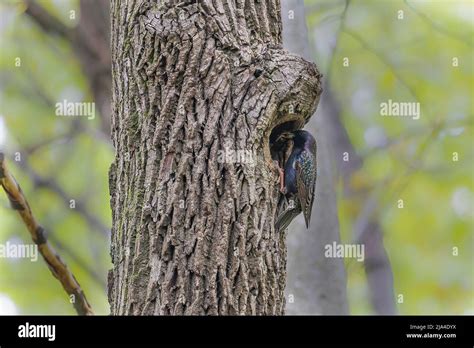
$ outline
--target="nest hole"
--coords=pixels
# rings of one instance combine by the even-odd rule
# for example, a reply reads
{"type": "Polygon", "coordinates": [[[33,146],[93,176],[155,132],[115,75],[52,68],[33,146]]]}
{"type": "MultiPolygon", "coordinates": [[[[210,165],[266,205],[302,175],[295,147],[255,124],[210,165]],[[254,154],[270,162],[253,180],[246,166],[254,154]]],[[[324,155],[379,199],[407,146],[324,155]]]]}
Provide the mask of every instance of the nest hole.
{"type": "Polygon", "coordinates": [[[293,120],[286,122],[282,123],[274,127],[270,134],[269,141],[270,152],[273,160],[278,160],[278,152],[282,150],[279,148],[279,144],[276,144],[276,141],[281,134],[285,132],[293,131],[301,128],[301,120],[293,120]]]}
{"type": "Polygon", "coordinates": [[[274,127],[270,135],[270,147],[273,145],[280,135],[284,132],[293,131],[301,128],[300,127],[301,122],[298,120],[294,120],[292,121],[285,122],[274,127]]]}

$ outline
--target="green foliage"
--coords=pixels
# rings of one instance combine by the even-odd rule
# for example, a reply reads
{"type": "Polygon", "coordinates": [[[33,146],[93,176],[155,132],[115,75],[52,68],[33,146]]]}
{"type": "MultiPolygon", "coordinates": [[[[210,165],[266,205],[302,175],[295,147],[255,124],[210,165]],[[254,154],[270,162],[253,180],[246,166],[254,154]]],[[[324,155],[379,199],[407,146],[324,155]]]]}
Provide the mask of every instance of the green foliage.
{"type": "MultiPolygon", "coordinates": [[[[315,9],[307,15],[316,61],[330,77],[330,84],[342,110],[344,123],[357,152],[363,156],[364,164],[351,180],[354,190],[364,186],[370,193],[379,190],[376,216],[383,226],[385,247],[393,268],[396,295],[403,294],[403,303],[396,304],[401,314],[460,314],[473,312],[473,233],[474,205],[473,86],[473,3],[468,1],[378,1],[372,0],[350,1],[343,20],[341,20],[345,2],[308,1],[306,5],[315,9]],[[402,102],[420,102],[422,116],[417,120],[407,117],[384,117],[380,115],[380,103],[390,100],[402,102]],[[329,57],[324,42],[328,34],[338,37],[334,55],[329,57]],[[405,206],[400,210],[397,201],[402,198],[405,206]],[[349,59],[349,66],[343,66],[344,57],[349,59]],[[453,255],[453,248],[458,248],[458,256],[453,255]],[[457,58],[458,66],[453,66],[453,58],[457,58]],[[399,11],[403,11],[403,19],[399,19],[399,11]],[[458,154],[458,162],[452,159],[458,154]]],[[[347,263],[349,300],[352,313],[362,314],[371,312],[363,264],[351,261],[347,263]]],[[[361,210],[343,195],[342,185],[338,185],[339,209],[343,239],[347,244],[353,240],[353,226],[361,210]]]]}
{"type": "MultiPolygon", "coordinates": [[[[87,82],[69,43],[62,39],[44,32],[24,13],[24,5],[15,1],[0,4],[1,17],[0,70],[0,121],[6,129],[6,139],[0,139],[0,146],[7,154],[9,167],[22,187],[39,222],[46,228],[51,242],[68,265],[81,285],[96,313],[109,314],[105,288],[107,270],[111,268],[108,236],[96,227],[92,226],[78,209],[79,201],[83,204],[84,209],[107,229],[111,224],[108,188],[108,168],[112,160],[113,152],[107,137],[97,137],[100,114],[93,120],[71,117],[59,117],[55,115],[55,104],[65,99],[77,101],[91,101],[92,97],[87,82]],[[46,180],[46,185],[35,185],[33,175],[23,166],[27,163],[35,174],[46,180]],[[64,198],[50,188],[54,184],[66,193],[64,198]],[[21,67],[14,66],[16,57],[21,58],[21,67]],[[76,200],[76,209],[70,209],[70,200],[76,200]],[[21,154],[21,161],[14,162],[16,152],[21,154]]],[[[26,259],[0,258],[0,313],[5,313],[4,297],[9,297],[14,303],[19,314],[76,314],[59,282],[55,280],[41,258],[36,263],[26,259]]],[[[9,210],[6,197],[3,191],[0,195],[0,243],[20,240],[24,243],[32,243],[29,235],[16,212],[9,210]]],[[[77,1],[41,1],[41,5],[69,26],[74,26],[78,20],[70,20],[69,13],[71,9],[79,12],[77,1]]]]}
{"type": "MultiPolygon", "coordinates": [[[[473,295],[474,150],[473,141],[473,36],[472,1],[435,1],[367,0],[351,1],[342,20],[345,1],[306,0],[308,23],[315,60],[330,83],[342,111],[343,121],[353,145],[364,160],[364,164],[351,180],[354,190],[362,188],[377,193],[378,205],[376,215],[383,228],[385,246],[393,269],[396,295],[403,295],[404,302],[396,304],[401,314],[447,314],[470,313],[474,312],[473,295]],[[384,117],[380,115],[380,103],[390,100],[401,102],[420,102],[422,116],[417,120],[407,117],[384,117]],[[401,210],[396,204],[402,198],[405,206],[401,210]],[[333,53],[331,37],[338,40],[333,53]],[[349,66],[343,66],[344,57],[349,59],[349,66]],[[458,256],[453,255],[453,248],[458,248],[458,256]],[[453,66],[454,57],[460,65],[453,66]]],[[[9,156],[10,167],[24,191],[37,218],[48,231],[52,242],[72,270],[97,313],[108,314],[105,284],[110,263],[108,237],[90,223],[78,210],[69,208],[69,199],[83,203],[84,209],[108,229],[111,223],[107,175],[114,153],[106,137],[99,136],[99,116],[92,120],[55,116],[55,103],[68,99],[90,101],[92,97],[85,77],[69,43],[58,37],[44,32],[25,14],[22,2],[10,0],[0,3],[0,145],[9,156]],[[46,180],[46,185],[38,185],[25,163],[38,175],[46,180]],[[52,181],[66,193],[67,200],[51,188],[52,181]],[[23,161],[12,161],[18,151],[23,161]],[[21,67],[15,67],[15,58],[21,58],[21,67]]],[[[11,299],[20,314],[75,314],[59,283],[54,280],[43,261],[0,258],[0,315],[6,311],[5,298],[11,299]]],[[[363,265],[355,261],[347,261],[349,300],[352,314],[372,313],[363,265]]],[[[0,243],[11,241],[30,243],[29,235],[16,213],[8,209],[8,202],[3,192],[0,196],[0,243]]],[[[352,241],[354,224],[360,212],[358,204],[344,196],[342,184],[338,183],[337,190],[342,238],[346,242],[352,241]]],[[[70,10],[79,11],[77,1],[40,1],[43,6],[68,26],[73,27],[78,20],[69,18],[70,10]]]]}

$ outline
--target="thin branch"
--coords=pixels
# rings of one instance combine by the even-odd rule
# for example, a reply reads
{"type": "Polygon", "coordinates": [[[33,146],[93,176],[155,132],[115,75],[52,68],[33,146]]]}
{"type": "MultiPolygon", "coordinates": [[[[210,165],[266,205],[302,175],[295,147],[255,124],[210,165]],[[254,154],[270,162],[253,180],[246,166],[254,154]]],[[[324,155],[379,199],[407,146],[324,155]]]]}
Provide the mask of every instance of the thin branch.
{"type": "MultiPolygon", "coordinates": [[[[35,172],[28,163],[22,161],[19,167],[24,170],[33,182],[35,187],[46,187],[61,198],[68,207],[69,199],[67,193],[53,180],[44,178],[35,172]]],[[[104,288],[106,287],[103,277],[83,260],[72,250],[61,242],[51,234],[49,238],[58,249],[68,255],[70,259],[77,263],[80,267],[86,271],[91,278],[100,286],[104,288]]],[[[83,131],[81,123],[77,120],[74,120],[69,130],[65,133],[42,141],[34,145],[28,147],[20,151],[20,153],[32,154],[43,147],[50,146],[52,143],[75,137],[79,132],[83,131]]],[[[77,205],[79,209],[74,211],[87,221],[92,230],[96,229],[108,238],[109,230],[97,218],[89,213],[85,208],[85,204],[79,201],[77,205]]]]}
{"type": "MultiPolygon", "coordinates": [[[[372,306],[377,314],[396,314],[394,299],[393,276],[390,261],[384,247],[383,240],[383,235],[381,226],[377,219],[372,219],[370,226],[363,226],[368,234],[367,238],[361,242],[367,247],[367,253],[364,263],[372,306]]],[[[329,124],[333,146],[340,155],[345,151],[349,152],[352,160],[349,162],[342,161],[342,156],[339,156],[340,160],[337,163],[338,169],[343,176],[345,195],[357,195],[363,200],[369,193],[365,190],[362,192],[354,192],[349,183],[351,177],[362,165],[363,159],[356,151],[341,120],[340,116],[341,112],[338,104],[332,93],[330,86],[330,77],[334,64],[334,59],[340,40],[341,34],[346,28],[345,20],[347,15],[350,2],[346,0],[344,9],[341,15],[341,21],[338,34],[332,52],[326,80],[325,88],[324,86],[326,102],[333,117],[327,117],[329,124]]],[[[366,204],[370,204],[371,198],[366,198],[366,204]]],[[[357,224],[354,224],[354,230],[357,231],[357,224]]],[[[363,204],[361,200],[359,204],[363,204]]]]}
{"type": "Polygon", "coordinates": [[[369,206],[360,211],[361,216],[368,217],[363,225],[358,218],[353,226],[353,235],[360,234],[359,230],[362,229],[365,238],[361,240],[356,239],[356,243],[362,243],[365,247],[366,253],[364,263],[365,270],[369,287],[371,302],[376,313],[385,315],[390,314],[396,314],[396,309],[394,300],[393,279],[393,274],[388,256],[384,248],[383,239],[382,227],[375,214],[369,216],[371,206],[377,205],[376,196],[371,195],[367,187],[356,189],[352,187],[350,178],[354,175],[355,172],[363,166],[363,159],[356,151],[350,140],[346,130],[341,122],[339,106],[332,94],[328,80],[324,88],[325,92],[325,102],[328,106],[326,112],[332,116],[327,118],[327,122],[329,123],[330,135],[334,149],[339,155],[339,159],[336,163],[339,171],[343,178],[344,196],[350,196],[357,206],[369,206]],[[347,151],[350,155],[351,160],[348,162],[343,162],[341,154],[347,151]]]}
{"type": "Polygon", "coordinates": [[[42,149],[46,147],[52,146],[53,144],[62,145],[67,143],[73,139],[80,133],[78,131],[81,124],[76,123],[72,124],[79,127],[71,127],[66,133],[60,134],[44,139],[39,142],[24,148],[24,152],[29,156],[42,149]]]}
{"type": "Polygon", "coordinates": [[[335,7],[340,6],[339,2],[333,0],[329,0],[329,1],[314,3],[316,4],[311,4],[305,5],[305,12],[310,15],[314,13],[315,12],[321,13],[321,12],[330,10],[334,8],[335,7]]]}
{"type": "MultiPolygon", "coordinates": [[[[34,170],[26,161],[23,160],[19,162],[20,169],[21,167],[32,180],[37,187],[45,187],[47,188],[59,196],[66,205],[69,205],[70,203],[71,196],[62,189],[53,179],[49,179],[41,176],[37,173],[34,170]]],[[[104,236],[108,238],[110,234],[110,229],[105,226],[99,219],[88,211],[84,202],[75,199],[75,207],[74,211],[82,216],[93,230],[100,232],[104,236]]]]}
{"type": "MultiPolygon", "coordinates": [[[[19,165],[27,174],[38,187],[46,187],[59,196],[67,206],[68,204],[69,206],[71,197],[53,180],[45,178],[36,173],[32,167],[25,161],[21,161],[19,165]]],[[[100,232],[105,237],[109,238],[110,234],[110,229],[106,226],[95,216],[88,211],[84,202],[76,200],[75,208],[74,211],[79,214],[82,215],[92,230],[100,232]]],[[[77,135],[80,131],[84,131],[88,132],[89,130],[81,124],[79,120],[74,120],[69,130],[64,134],[58,136],[52,139],[57,140],[66,137],[72,137],[77,135]]],[[[39,147],[47,145],[52,141],[48,140],[19,152],[29,154],[33,150],[37,149],[39,147]]],[[[41,88],[37,83],[33,83],[34,89],[40,92],[41,88]]],[[[53,108],[54,104],[49,100],[47,105],[53,108]]],[[[110,142],[106,143],[110,146],[110,142]]]]}
{"type": "MultiPolygon", "coordinates": [[[[401,135],[397,137],[386,138],[385,143],[381,145],[371,148],[365,150],[360,152],[360,158],[365,159],[375,155],[381,151],[389,151],[391,148],[403,143],[419,137],[428,133],[426,125],[415,128],[412,128],[407,130],[401,135]]],[[[468,119],[460,121],[461,120],[452,120],[448,122],[444,122],[445,128],[457,128],[461,127],[466,128],[472,128],[474,124],[468,119]]],[[[434,123],[429,126],[433,128],[437,127],[437,123],[434,123]]]]}
{"type": "Polygon", "coordinates": [[[27,5],[26,12],[44,31],[48,32],[53,33],[66,39],[70,39],[73,31],[58,19],[52,15],[40,5],[36,1],[30,0],[24,0],[25,4],[27,5]]]}
{"type": "Polygon", "coordinates": [[[440,122],[433,125],[433,126],[426,138],[419,146],[416,153],[411,156],[410,163],[405,171],[401,173],[391,174],[388,175],[376,185],[371,196],[367,201],[365,206],[362,209],[356,223],[357,228],[354,234],[354,241],[357,243],[364,239],[367,228],[373,218],[378,215],[380,211],[387,209],[389,204],[393,204],[394,198],[399,197],[406,188],[413,174],[419,171],[423,166],[423,158],[432,141],[439,133],[444,126],[444,122],[440,122]],[[378,198],[383,194],[387,194],[387,187],[390,182],[396,182],[399,181],[392,193],[389,193],[390,198],[386,202],[381,204],[378,198]],[[373,204],[371,200],[379,202],[377,204],[373,204]]]}
{"type": "Polygon", "coordinates": [[[388,67],[391,71],[394,76],[398,79],[401,84],[405,86],[405,87],[418,103],[420,99],[412,86],[408,83],[406,81],[403,76],[399,74],[396,67],[389,61],[379,52],[369,45],[369,43],[362,38],[359,34],[349,29],[345,28],[344,32],[360,43],[363,47],[376,56],[380,61],[382,63],[388,67]]]}
{"type": "Polygon", "coordinates": [[[49,13],[46,9],[35,1],[31,0],[23,0],[27,6],[26,13],[41,28],[47,33],[51,33],[55,34],[69,42],[75,54],[79,61],[83,71],[89,82],[89,88],[99,109],[101,125],[101,130],[108,138],[110,134],[110,125],[111,75],[111,66],[109,42],[109,6],[108,1],[80,1],[80,8],[81,16],[79,20],[79,24],[74,28],[69,28],[57,18],[49,13]]]}
{"type": "Polygon", "coordinates": [[[64,289],[69,296],[74,295],[74,307],[79,315],[94,315],[93,310],[88,302],[84,293],[74,276],[68,268],[66,264],[50,244],[47,239],[45,229],[40,226],[35,218],[27,201],[19,185],[9,171],[6,165],[4,152],[0,152],[0,183],[7,195],[13,209],[17,210],[31,235],[32,239],[37,246],[43,258],[47,264],[54,277],[60,281],[64,289]]]}
{"type": "Polygon", "coordinates": [[[334,58],[338,48],[340,41],[340,33],[344,30],[345,26],[345,22],[350,3],[350,0],[346,0],[344,4],[344,8],[341,14],[340,24],[339,27],[338,34],[336,38],[334,47],[332,49],[330,61],[327,73],[326,74],[326,79],[327,81],[331,81],[331,77],[334,63],[334,58]]]}
{"type": "Polygon", "coordinates": [[[72,260],[80,266],[99,286],[105,289],[107,285],[104,280],[102,276],[97,273],[94,268],[89,265],[82,259],[70,248],[61,242],[55,237],[51,233],[50,239],[53,244],[56,245],[59,251],[64,251],[69,257],[72,260]]]}
{"type": "MultiPolygon", "coordinates": [[[[414,12],[420,17],[427,23],[431,25],[436,31],[444,35],[461,42],[471,47],[473,47],[474,46],[472,42],[470,42],[468,37],[464,37],[452,32],[441,26],[437,23],[434,21],[424,13],[420,11],[406,0],[404,0],[405,4],[414,12]]],[[[472,12],[472,7],[471,10],[472,12]]]]}

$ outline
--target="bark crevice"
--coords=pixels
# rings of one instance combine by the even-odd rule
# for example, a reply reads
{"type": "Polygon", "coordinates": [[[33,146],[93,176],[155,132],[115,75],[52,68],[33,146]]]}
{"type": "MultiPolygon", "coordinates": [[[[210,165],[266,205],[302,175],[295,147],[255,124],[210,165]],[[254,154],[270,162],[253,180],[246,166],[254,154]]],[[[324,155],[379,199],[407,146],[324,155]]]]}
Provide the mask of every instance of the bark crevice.
{"type": "Polygon", "coordinates": [[[321,76],[315,65],[285,51],[281,46],[281,26],[279,1],[171,1],[161,5],[130,0],[112,2],[113,113],[112,132],[116,156],[110,171],[111,202],[113,213],[112,246],[111,252],[114,266],[110,276],[109,289],[112,314],[283,314],[286,258],[285,235],[275,232],[274,223],[278,199],[278,175],[271,160],[269,143],[272,130],[283,123],[295,128],[302,127],[315,110],[321,93],[321,76]],[[246,157],[236,160],[240,150],[246,157]]]}

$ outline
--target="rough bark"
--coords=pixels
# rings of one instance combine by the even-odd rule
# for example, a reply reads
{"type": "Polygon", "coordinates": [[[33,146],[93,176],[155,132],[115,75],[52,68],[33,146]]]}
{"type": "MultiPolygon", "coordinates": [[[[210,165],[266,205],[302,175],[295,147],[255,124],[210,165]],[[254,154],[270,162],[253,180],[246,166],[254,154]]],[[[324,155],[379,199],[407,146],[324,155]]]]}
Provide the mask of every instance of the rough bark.
{"type": "MultiPolygon", "coordinates": [[[[330,138],[328,132],[327,125],[332,115],[325,102],[325,90],[321,98],[321,104],[318,110],[318,115],[312,118],[306,128],[316,136],[318,148],[318,176],[316,188],[315,202],[312,214],[312,224],[308,230],[300,217],[291,225],[288,240],[288,272],[286,293],[288,298],[292,299],[294,303],[288,303],[286,311],[290,314],[348,314],[348,308],[346,287],[347,282],[343,259],[329,259],[324,256],[324,248],[326,244],[340,243],[339,226],[336,196],[335,191],[335,175],[334,156],[330,138]]],[[[297,0],[287,0],[282,2],[283,35],[284,45],[289,51],[300,55],[306,59],[310,59],[309,40],[305,17],[304,2],[297,0]]]]}
{"type": "Polygon", "coordinates": [[[111,254],[114,266],[109,275],[109,298],[112,314],[283,314],[286,258],[285,235],[276,233],[274,226],[279,195],[277,170],[270,158],[269,140],[275,132],[302,127],[315,110],[321,92],[320,75],[315,66],[282,49],[280,1],[216,0],[168,2],[159,4],[153,1],[112,0],[112,67],[113,77],[112,136],[117,155],[110,169],[110,186],[113,221],[111,254]],[[235,161],[222,155],[244,150],[248,161],[235,161]]]}

